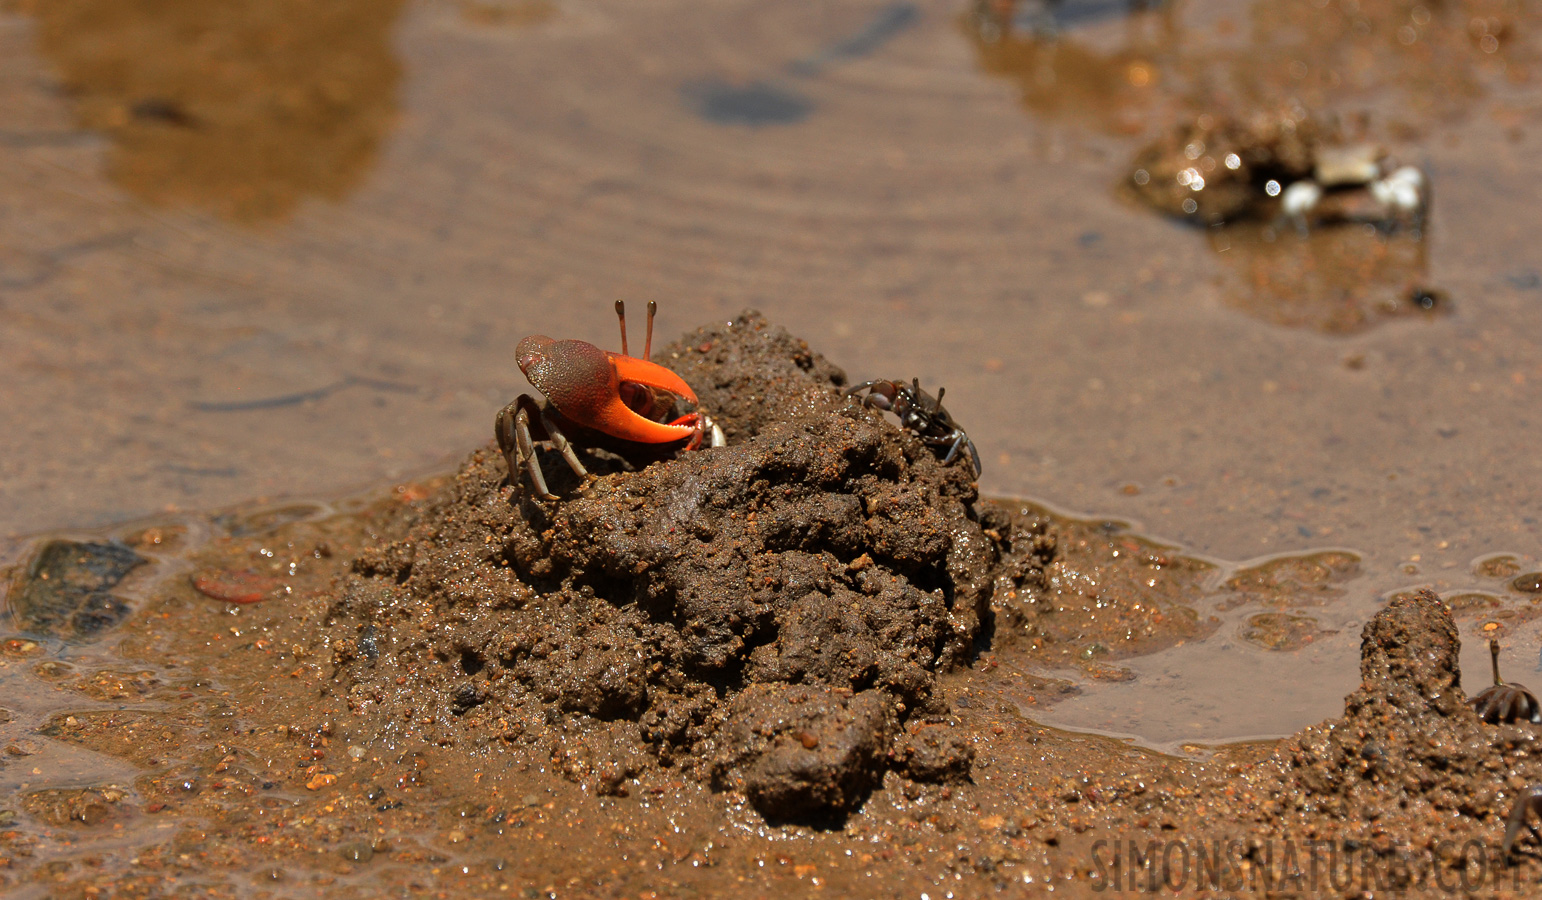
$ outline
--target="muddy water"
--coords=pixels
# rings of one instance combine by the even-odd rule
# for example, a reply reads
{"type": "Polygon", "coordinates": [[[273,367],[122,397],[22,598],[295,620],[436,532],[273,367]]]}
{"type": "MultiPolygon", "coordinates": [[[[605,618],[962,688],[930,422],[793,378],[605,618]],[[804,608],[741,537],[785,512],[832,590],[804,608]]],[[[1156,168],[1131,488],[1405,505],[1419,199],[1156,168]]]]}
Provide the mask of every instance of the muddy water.
{"type": "MultiPolygon", "coordinates": [[[[11,3],[0,14],[0,391],[5,392],[0,524],[12,560],[40,533],[280,497],[329,498],[448,465],[488,437],[493,411],[526,387],[510,357],[514,342],[533,331],[613,345],[612,299],[660,300],[666,335],[757,306],[858,377],[912,377],[941,386],[986,461],[981,491],[1122,520],[1212,562],[1217,586],[1241,569],[1333,549],[1359,558],[1328,600],[1280,609],[1198,600],[1222,624],[1211,638],[1127,662],[1135,679],[1108,683],[1067,672],[1083,691],[1033,716],[1167,747],[1286,733],[1336,711],[1355,678],[1359,629],[1388,592],[1427,584],[1443,594],[1487,591],[1459,621],[1467,635],[1496,623],[1519,648],[1538,645],[1528,597],[1475,567],[1480,557],[1517,553],[1519,573],[1539,567],[1533,498],[1542,482],[1531,435],[1542,375],[1542,261],[1535,256],[1538,20],[1504,3],[1176,3],[1130,18],[1069,5],[1058,43],[1034,38],[1028,16],[987,40],[958,3],[846,2],[809,7],[744,3],[427,2],[336,6],[336,20],[299,24],[257,3],[209,19],[197,4],[11,3]],[[1139,147],[1185,117],[1248,111],[1289,98],[1345,121],[1429,173],[1435,190],[1430,229],[1415,250],[1343,234],[1258,242],[1201,234],[1136,206],[1117,187],[1139,147]],[[1386,310],[1414,280],[1450,297],[1438,315],[1386,310]]],[[[1481,672],[1484,652],[1469,640],[1466,663],[1481,672]]]]}

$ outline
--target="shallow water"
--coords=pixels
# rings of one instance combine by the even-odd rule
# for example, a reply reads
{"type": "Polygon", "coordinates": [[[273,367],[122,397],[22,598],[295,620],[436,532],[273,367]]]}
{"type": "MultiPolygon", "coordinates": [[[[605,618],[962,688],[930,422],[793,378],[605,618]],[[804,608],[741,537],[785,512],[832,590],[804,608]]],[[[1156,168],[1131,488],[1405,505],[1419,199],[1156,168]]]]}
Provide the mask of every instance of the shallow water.
{"type": "MultiPolygon", "coordinates": [[[[785,4],[502,1],[339,5],[335,23],[271,23],[258,3],[201,19],[198,4],[11,3],[0,10],[0,296],[0,530],[14,559],[29,535],[269,498],[329,498],[448,465],[488,437],[493,413],[526,386],[511,358],[518,337],[537,332],[615,345],[612,300],[660,300],[662,335],[756,306],[859,377],[914,377],[941,386],[986,461],[981,491],[1119,518],[1225,566],[1327,548],[1353,550],[1361,566],[1331,606],[1310,611],[1327,633],[1302,649],[1272,652],[1237,639],[1246,616],[1231,610],[1214,638],[1130,662],[1135,681],[1096,685],[1034,717],[1170,746],[1285,733],[1335,712],[1354,681],[1358,629],[1387,592],[1415,586],[1493,590],[1513,607],[1529,601],[1473,571],[1477,558],[1506,551],[1535,569],[1538,524],[1531,500],[1542,485],[1531,420],[1542,390],[1542,260],[1536,255],[1537,17],[1505,5],[1179,3],[1128,18],[1073,3],[1058,44],[1033,38],[1028,21],[993,43],[979,37],[958,2],[785,4]],[[1246,111],[1285,97],[1352,120],[1434,181],[1433,217],[1417,260],[1387,276],[1344,255],[1377,242],[1317,236],[1269,251],[1197,233],[1137,206],[1116,189],[1136,149],[1176,121],[1204,112],[1246,111]],[[1344,319],[1280,305],[1325,285],[1396,296],[1407,270],[1451,296],[1443,314],[1344,319]],[[352,40],[300,42],[334,27],[352,40]]],[[[1511,639],[1529,668],[1538,634],[1524,625],[1511,639]]],[[[1469,641],[1468,671],[1484,671],[1486,652],[1469,641]]]]}

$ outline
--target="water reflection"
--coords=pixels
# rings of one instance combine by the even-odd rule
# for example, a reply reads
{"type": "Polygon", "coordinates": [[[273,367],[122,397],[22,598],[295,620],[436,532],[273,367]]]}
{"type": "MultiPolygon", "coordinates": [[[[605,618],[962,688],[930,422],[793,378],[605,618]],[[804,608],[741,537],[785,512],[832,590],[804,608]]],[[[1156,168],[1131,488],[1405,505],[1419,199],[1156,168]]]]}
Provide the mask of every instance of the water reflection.
{"type": "Polygon", "coordinates": [[[462,0],[460,7],[462,16],[468,22],[475,25],[490,26],[521,27],[543,23],[555,17],[558,11],[555,3],[550,0],[462,0]]]}
{"type": "Polygon", "coordinates": [[[1105,129],[1120,124],[1119,112],[1149,104],[1178,104],[1190,110],[1235,114],[1257,106],[1274,107],[1285,97],[1309,110],[1370,113],[1364,106],[1374,99],[1388,133],[1407,140],[1422,134],[1422,123],[1471,111],[1471,101],[1500,85],[1527,85],[1540,57],[1529,36],[1536,28],[1536,11],[1501,0],[1428,0],[1313,0],[1303,3],[1254,2],[1217,4],[1050,0],[1036,6],[1014,0],[976,0],[963,26],[984,71],[1018,82],[1027,108],[1042,116],[1070,122],[1091,121],[1105,129]]]}
{"type": "Polygon", "coordinates": [[[196,206],[236,220],[271,220],[289,214],[303,197],[340,199],[361,182],[395,116],[401,70],[389,40],[403,0],[218,0],[14,0],[9,7],[35,17],[39,48],[56,69],[82,126],[110,136],[109,172],[120,187],[153,204],[196,206]]]}
{"type": "Polygon", "coordinates": [[[1389,235],[1369,225],[1319,229],[1303,234],[1293,229],[1278,230],[1254,222],[1206,230],[1212,247],[1227,267],[1222,279],[1224,303],[1270,323],[1340,335],[1360,331],[1389,319],[1413,315],[1430,317],[1448,314],[1451,305],[1442,292],[1426,286],[1427,243],[1406,233],[1389,235]]]}
{"type": "Polygon", "coordinates": [[[1022,93],[1022,103],[1032,112],[1046,119],[1078,124],[1107,133],[1139,133],[1143,115],[1157,95],[1158,57],[1171,56],[1180,41],[1172,4],[1161,5],[1156,12],[1145,12],[1145,4],[1106,4],[1096,7],[1097,17],[1079,4],[1052,3],[1033,9],[1027,18],[1014,0],[980,0],[966,19],[965,33],[972,41],[984,72],[1015,81],[1022,93]],[[1127,11],[1119,41],[1111,47],[1081,39],[1073,27],[1106,16],[1120,16],[1127,11]]]}
{"type": "Polygon", "coordinates": [[[792,79],[812,79],[835,65],[869,56],[884,47],[890,40],[917,24],[920,19],[920,10],[911,2],[894,2],[880,9],[858,30],[782,67],[785,77],[734,83],[715,77],[694,80],[682,85],[680,93],[683,101],[704,119],[715,124],[758,126],[796,124],[806,119],[814,109],[814,103],[791,83],[792,79]]]}

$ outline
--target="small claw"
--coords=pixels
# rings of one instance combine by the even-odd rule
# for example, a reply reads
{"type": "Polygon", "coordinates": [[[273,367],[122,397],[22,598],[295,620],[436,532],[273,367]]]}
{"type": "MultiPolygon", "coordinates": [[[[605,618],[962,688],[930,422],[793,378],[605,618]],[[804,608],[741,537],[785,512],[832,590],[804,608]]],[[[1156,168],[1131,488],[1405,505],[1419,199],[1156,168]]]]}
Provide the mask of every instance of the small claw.
{"type": "Polygon", "coordinates": [[[966,438],[966,443],[971,459],[972,466],[975,478],[978,479],[983,473],[983,468],[978,450],[971,439],[966,438]]]}
{"type": "Polygon", "coordinates": [[[704,440],[707,448],[726,447],[726,438],[721,428],[709,417],[703,414],[693,414],[696,420],[696,433],[686,447],[687,450],[695,450],[701,448],[704,440]]]}
{"type": "Polygon", "coordinates": [[[948,451],[942,461],[942,465],[950,465],[957,458],[959,450],[965,440],[965,436],[960,430],[952,440],[948,451]]]}

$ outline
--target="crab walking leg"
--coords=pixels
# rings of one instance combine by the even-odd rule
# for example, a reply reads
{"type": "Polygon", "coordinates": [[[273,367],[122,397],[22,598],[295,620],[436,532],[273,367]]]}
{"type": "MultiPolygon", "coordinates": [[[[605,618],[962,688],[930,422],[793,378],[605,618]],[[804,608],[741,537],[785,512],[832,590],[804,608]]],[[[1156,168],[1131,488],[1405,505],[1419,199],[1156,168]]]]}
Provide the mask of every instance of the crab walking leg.
{"type": "Polygon", "coordinates": [[[529,395],[522,395],[499,411],[495,419],[495,435],[501,451],[505,459],[511,481],[517,478],[517,460],[516,453],[520,449],[515,428],[517,415],[521,408],[521,402],[529,395]]]}
{"type": "Polygon", "coordinates": [[[887,411],[891,408],[893,399],[890,395],[893,391],[893,383],[885,380],[871,380],[847,388],[842,391],[843,396],[851,396],[860,391],[867,390],[872,390],[863,400],[864,404],[887,411]],[[876,389],[883,385],[883,392],[876,389]]]}
{"type": "Polygon", "coordinates": [[[496,417],[495,432],[509,470],[511,481],[517,481],[520,465],[524,466],[539,497],[546,500],[560,499],[550,492],[536,456],[536,444],[544,444],[559,452],[571,470],[581,478],[587,479],[591,477],[552,415],[527,394],[522,394],[512,403],[503,408],[496,417]],[[533,441],[530,430],[531,411],[539,420],[548,437],[546,441],[533,441]]]}
{"type": "Polygon", "coordinates": [[[578,458],[572,445],[562,432],[549,410],[542,408],[540,412],[541,422],[549,437],[548,443],[561,454],[563,458],[573,472],[582,479],[588,480],[592,477],[578,458]]]}
{"type": "Polygon", "coordinates": [[[922,437],[923,442],[929,446],[936,447],[950,447],[941,461],[944,466],[949,465],[956,459],[964,437],[962,433],[955,433],[954,435],[938,437],[922,437]]]}
{"type": "MultiPolygon", "coordinates": [[[[549,489],[544,478],[530,433],[528,409],[521,407],[514,418],[514,428],[519,456],[530,478],[533,487],[538,497],[544,500],[553,500],[558,499],[549,489]]],[[[511,477],[518,477],[513,474],[518,471],[512,464],[510,468],[511,477]]]]}
{"type": "Polygon", "coordinates": [[[971,458],[975,476],[978,479],[983,472],[983,468],[978,450],[972,441],[966,436],[964,440],[971,458]]]}
{"type": "Polygon", "coordinates": [[[527,471],[538,498],[548,500],[558,499],[549,490],[540,469],[529,427],[530,409],[535,408],[540,415],[539,407],[530,395],[522,394],[499,412],[495,424],[495,433],[507,465],[511,482],[517,486],[521,467],[527,471]]]}

